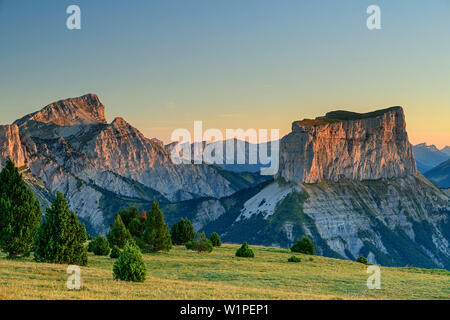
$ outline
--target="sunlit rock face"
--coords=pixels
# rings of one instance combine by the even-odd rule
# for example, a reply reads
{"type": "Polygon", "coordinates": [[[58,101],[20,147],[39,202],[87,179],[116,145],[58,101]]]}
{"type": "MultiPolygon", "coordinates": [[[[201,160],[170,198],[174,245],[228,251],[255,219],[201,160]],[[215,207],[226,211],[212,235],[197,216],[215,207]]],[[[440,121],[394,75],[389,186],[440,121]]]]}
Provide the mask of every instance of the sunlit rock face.
{"type": "Polygon", "coordinates": [[[20,138],[18,126],[14,125],[5,125],[0,127],[0,168],[2,168],[8,158],[13,161],[16,165],[16,166],[20,167],[24,165],[26,161],[25,153],[24,153],[20,138]]]}
{"type": "Polygon", "coordinates": [[[329,113],[324,117],[311,120],[295,121],[292,126],[292,132],[283,138],[280,145],[280,168],[278,176],[293,182],[314,183],[324,179],[338,181],[343,178],[359,180],[371,180],[383,178],[390,178],[405,177],[416,173],[416,165],[406,130],[405,116],[401,107],[395,107],[366,114],[358,114],[340,111],[329,113]]]}

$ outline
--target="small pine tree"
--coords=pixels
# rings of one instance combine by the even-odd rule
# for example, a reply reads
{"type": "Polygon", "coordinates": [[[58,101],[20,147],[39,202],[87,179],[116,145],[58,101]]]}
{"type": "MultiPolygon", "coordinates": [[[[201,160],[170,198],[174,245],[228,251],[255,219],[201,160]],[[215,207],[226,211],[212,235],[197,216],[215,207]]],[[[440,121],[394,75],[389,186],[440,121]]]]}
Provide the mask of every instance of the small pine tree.
{"type": "Polygon", "coordinates": [[[247,243],[248,242],[244,242],[241,247],[237,250],[235,255],[238,257],[248,257],[252,258],[254,257],[254,253],[249,247],[247,243]]]}
{"type": "Polygon", "coordinates": [[[211,241],[214,247],[220,247],[221,245],[221,240],[219,234],[215,232],[213,232],[210,237],[210,241],[211,241]]]}
{"type": "Polygon", "coordinates": [[[19,256],[28,256],[32,247],[34,235],[39,225],[41,218],[41,213],[39,201],[35,199],[33,193],[27,186],[18,170],[12,161],[8,160],[5,167],[0,174],[0,246],[4,252],[9,253],[8,258],[15,258],[19,256]]]}
{"type": "Polygon", "coordinates": [[[172,247],[171,237],[168,224],[164,220],[164,216],[162,212],[159,208],[158,201],[154,200],[152,207],[150,211],[147,215],[146,223],[145,227],[145,231],[143,235],[143,249],[147,252],[169,251],[172,247]]]}
{"type": "Polygon", "coordinates": [[[213,250],[213,245],[211,241],[207,238],[204,232],[202,233],[197,235],[196,239],[187,242],[185,245],[187,249],[196,251],[201,252],[212,252],[213,250]]]}
{"type": "Polygon", "coordinates": [[[292,262],[296,263],[301,262],[301,258],[294,256],[290,256],[292,257],[288,258],[288,262],[292,262]]]}
{"type": "Polygon", "coordinates": [[[121,217],[118,213],[115,217],[114,221],[107,236],[108,241],[111,247],[115,245],[119,247],[119,248],[123,248],[127,241],[131,239],[131,235],[122,221],[121,217]]]}
{"type": "Polygon", "coordinates": [[[297,242],[291,247],[291,251],[310,255],[314,255],[315,253],[315,248],[313,243],[312,240],[305,236],[302,236],[301,240],[297,239],[297,242]]]}
{"type": "Polygon", "coordinates": [[[126,281],[141,282],[145,281],[146,275],[146,266],[142,256],[142,254],[138,247],[130,243],[127,243],[119,257],[115,263],[113,267],[113,273],[114,279],[126,281]]]}
{"type": "Polygon", "coordinates": [[[115,244],[112,248],[110,256],[110,258],[115,259],[119,257],[121,252],[120,248],[116,245],[115,244]]]}
{"type": "Polygon", "coordinates": [[[365,256],[361,254],[360,257],[355,261],[363,264],[366,264],[367,266],[368,262],[367,259],[364,257],[365,256]]]}
{"type": "Polygon", "coordinates": [[[87,248],[87,252],[92,253],[94,252],[94,248],[95,244],[94,240],[96,240],[94,239],[90,241],[89,242],[87,248]]]}
{"type": "Polygon", "coordinates": [[[182,218],[181,220],[173,225],[172,226],[171,231],[171,235],[172,243],[176,245],[183,245],[188,242],[194,239],[195,235],[195,231],[190,220],[186,218],[182,218]]]}
{"type": "Polygon", "coordinates": [[[110,254],[110,250],[111,250],[108,242],[106,238],[101,235],[100,235],[94,239],[93,251],[95,255],[102,256],[107,256],[110,254]]]}
{"type": "Polygon", "coordinates": [[[87,239],[85,226],[79,221],[77,216],[74,212],[70,211],[67,201],[59,191],[50,208],[47,208],[46,213],[40,226],[34,238],[34,256],[36,261],[65,264],[87,265],[87,251],[84,245],[87,239]]]}

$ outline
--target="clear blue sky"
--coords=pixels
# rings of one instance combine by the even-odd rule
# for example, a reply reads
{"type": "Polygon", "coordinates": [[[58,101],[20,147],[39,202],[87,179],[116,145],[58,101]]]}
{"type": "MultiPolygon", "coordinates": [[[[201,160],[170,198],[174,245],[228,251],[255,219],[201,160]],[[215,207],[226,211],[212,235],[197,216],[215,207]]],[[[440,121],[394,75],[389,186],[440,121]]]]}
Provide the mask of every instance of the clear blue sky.
{"type": "Polygon", "coordinates": [[[159,137],[167,142],[172,130],[181,127],[191,128],[194,120],[203,120],[206,127],[227,128],[280,128],[283,134],[289,132],[291,122],[301,118],[318,116],[332,109],[341,108],[362,112],[400,104],[405,108],[410,139],[414,143],[425,141],[442,146],[450,143],[450,0],[391,0],[387,1],[341,0],[134,0],[127,1],[77,0],[0,0],[0,97],[1,123],[6,124],[53,101],[90,92],[97,94],[106,106],[108,120],[120,115],[150,137],[159,137]],[[66,7],[72,4],[80,5],[82,12],[82,31],[66,30],[66,7]],[[382,15],[382,30],[370,31],[366,28],[366,8],[372,4],[380,5],[382,15]]]}

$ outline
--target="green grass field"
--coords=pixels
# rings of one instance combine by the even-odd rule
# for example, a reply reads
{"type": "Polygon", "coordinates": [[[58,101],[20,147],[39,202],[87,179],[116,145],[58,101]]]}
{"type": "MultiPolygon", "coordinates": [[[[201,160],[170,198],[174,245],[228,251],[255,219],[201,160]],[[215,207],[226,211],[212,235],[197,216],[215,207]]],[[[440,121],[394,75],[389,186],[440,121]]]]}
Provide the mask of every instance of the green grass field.
{"type": "Polygon", "coordinates": [[[287,259],[293,255],[288,250],[251,246],[255,253],[255,259],[236,258],[234,254],[239,245],[224,245],[208,254],[189,251],[182,247],[174,247],[169,253],[145,254],[144,258],[147,265],[147,280],[143,283],[134,283],[114,281],[112,275],[112,267],[115,260],[90,254],[88,267],[81,267],[82,289],[78,291],[71,291],[66,288],[67,274],[67,265],[36,263],[31,258],[15,261],[6,260],[4,253],[0,255],[0,299],[189,299],[378,299],[450,299],[450,272],[442,270],[432,270],[413,268],[381,268],[381,290],[369,290],[366,285],[367,277],[365,265],[349,261],[314,256],[310,262],[310,256],[295,254],[303,260],[299,263],[288,263],[287,259]]]}

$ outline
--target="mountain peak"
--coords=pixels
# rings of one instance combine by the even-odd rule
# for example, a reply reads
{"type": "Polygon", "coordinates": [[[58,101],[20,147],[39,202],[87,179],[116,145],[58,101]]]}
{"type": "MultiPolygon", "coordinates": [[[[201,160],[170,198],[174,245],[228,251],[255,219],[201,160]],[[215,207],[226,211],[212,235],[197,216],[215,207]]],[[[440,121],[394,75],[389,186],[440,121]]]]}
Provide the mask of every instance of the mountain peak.
{"type": "Polygon", "coordinates": [[[105,107],[100,101],[97,95],[93,94],[87,94],[79,97],[60,100],[49,104],[39,111],[28,115],[14,122],[20,126],[30,121],[42,123],[49,123],[61,126],[83,125],[90,124],[95,124],[99,123],[106,124],[105,113],[105,107]]]}

